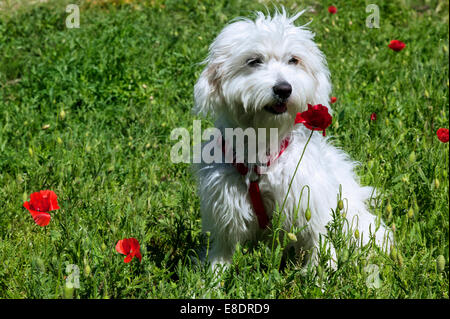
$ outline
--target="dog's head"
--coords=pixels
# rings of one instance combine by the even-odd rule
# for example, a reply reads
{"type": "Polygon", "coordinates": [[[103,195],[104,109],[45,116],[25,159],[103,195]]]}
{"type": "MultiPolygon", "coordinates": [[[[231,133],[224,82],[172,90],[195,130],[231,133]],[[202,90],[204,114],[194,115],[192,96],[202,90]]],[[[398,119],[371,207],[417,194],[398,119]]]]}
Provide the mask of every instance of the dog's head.
{"type": "Polygon", "coordinates": [[[194,92],[195,100],[194,112],[203,114],[212,113],[215,117],[224,118],[232,125],[242,127],[265,128],[276,127],[285,133],[292,129],[296,113],[307,110],[307,103],[329,105],[329,96],[331,89],[328,70],[324,56],[313,40],[314,34],[304,27],[294,25],[294,21],[304,12],[297,13],[294,17],[288,17],[284,9],[271,17],[259,12],[255,20],[241,18],[226,26],[210,46],[205,68],[195,86],[194,92]]]}

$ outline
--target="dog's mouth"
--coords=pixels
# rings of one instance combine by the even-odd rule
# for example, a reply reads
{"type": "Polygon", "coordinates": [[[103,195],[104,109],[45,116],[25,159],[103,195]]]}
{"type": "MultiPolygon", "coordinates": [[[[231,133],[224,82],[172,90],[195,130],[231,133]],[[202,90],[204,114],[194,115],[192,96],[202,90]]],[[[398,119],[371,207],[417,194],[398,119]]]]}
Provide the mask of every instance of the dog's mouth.
{"type": "Polygon", "coordinates": [[[276,104],[272,105],[266,105],[264,109],[269,112],[276,115],[285,113],[287,110],[287,103],[285,102],[277,102],[276,104]]]}

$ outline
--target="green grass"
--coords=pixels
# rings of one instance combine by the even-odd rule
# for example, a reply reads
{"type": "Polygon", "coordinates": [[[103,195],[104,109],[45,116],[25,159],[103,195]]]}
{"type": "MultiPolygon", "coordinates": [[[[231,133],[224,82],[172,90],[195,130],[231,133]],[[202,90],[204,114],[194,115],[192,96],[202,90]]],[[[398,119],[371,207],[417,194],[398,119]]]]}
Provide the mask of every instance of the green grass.
{"type": "MultiPolygon", "coordinates": [[[[363,184],[376,186],[380,193],[379,205],[373,210],[392,228],[395,224],[396,256],[387,256],[369,247],[354,251],[354,239],[345,238],[339,230],[339,215],[330,227],[329,237],[337,242],[339,268],[334,270],[327,267],[325,253],[318,269],[301,269],[295,258],[285,263],[280,259],[283,246],[260,243],[255,247],[238,247],[233,263],[218,284],[207,268],[191,265],[187,257],[204,245],[195,183],[187,165],[170,162],[170,131],[178,126],[192,129],[193,86],[202,68],[198,63],[206,56],[208,45],[228,21],[237,16],[248,16],[254,9],[265,10],[264,5],[255,1],[173,1],[140,3],[121,1],[111,4],[101,1],[80,3],[81,25],[79,29],[66,29],[65,4],[73,1],[26,5],[12,11],[5,7],[0,10],[0,275],[0,298],[63,298],[67,264],[76,264],[80,269],[80,288],[74,290],[73,298],[448,298],[449,276],[449,147],[436,139],[436,129],[449,125],[448,18],[448,1],[367,1],[380,7],[380,29],[365,28],[366,11],[364,1],[339,1],[337,15],[331,16],[326,9],[333,2],[304,1],[314,6],[316,12],[305,14],[298,23],[314,20],[309,26],[316,32],[316,40],[327,57],[336,98],[333,127],[326,131],[336,144],[361,163],[358,173],[363,184]],[[45,228],[38,227],[22,205],[31,193],[42,189],[52,189],[58,194],[61,209],[53,213],[51,223],[45,228]],[[127,264],[114,249],[116,242],[125,237],[137,237],[144,259],[127,264]],[[370,276],[364,269],[369,264],[380,266],[380,288],[370,288],[366,283],[370,276]],[[386,47],[392,38],[406,42],[406,50],[396,53],[386,47]],[[438,271],[435,260],[443,254],[446,264],[443,271],[438,271]],[[371,112],[377,112],[377,121],[370,123],[371,112]],[[415,210],[412,219],[406,214],[411,207],[415,210]],[[385,209],[390,203],[391,214],[385,209]]],[[[281,2],[292,12],[302,8],[296,1],[281,2]]]]}

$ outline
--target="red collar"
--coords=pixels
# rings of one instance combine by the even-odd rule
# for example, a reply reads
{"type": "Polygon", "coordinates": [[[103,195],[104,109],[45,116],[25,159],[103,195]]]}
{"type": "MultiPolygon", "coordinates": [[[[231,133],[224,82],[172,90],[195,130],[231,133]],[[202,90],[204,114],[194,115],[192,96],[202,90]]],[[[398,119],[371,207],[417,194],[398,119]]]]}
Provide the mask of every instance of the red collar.
{"type": "MultiPolygon", "coordinates": [[[[254,167],[254,171],[257,175],[257,179],[253,181],[250,181],[249,190],[249,194],[253,209],[258,219],[259,226],[262,230],[268,226],[269,222],[268,216],[264,207],[259,187],[259,176],[261,175],[259,166],[255,165],[254,167]]],[[[245,163],[236,163],[236,159],[234,155],[232,164],[242,176],[246,176],[249,170],[245,163]]],[[[281,142],[280,151],[276,157],[272,160],[274,161],[279,158],[288,146],[290,141],[290,135],[281,142]]],[[[222,150],[225,154],[225,142],[223,139],[222,146],[222,150]]],[[[269,160],[266,166],[266,168],[270,166],[272,162],[269,160]]]]}

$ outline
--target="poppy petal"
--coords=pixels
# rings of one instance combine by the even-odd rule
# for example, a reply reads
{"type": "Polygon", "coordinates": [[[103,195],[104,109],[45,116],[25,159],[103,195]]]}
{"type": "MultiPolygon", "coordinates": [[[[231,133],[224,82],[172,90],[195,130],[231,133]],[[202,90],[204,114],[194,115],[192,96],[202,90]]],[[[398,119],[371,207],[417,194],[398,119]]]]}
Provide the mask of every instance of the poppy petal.
{"type": "Polygon", "coordinates": [[[449,129],[443,128],[439,128],[436,133],[438,138],[441,142],[445,143],[449,142],[449,129]]]}
{"type": "Polygon", "coordinates": [[[30,209],[40,212],[46,212],[58,209],[60,208],[57,201],[57,196],[53,191],[49,190],[40,190],[42,191],[32,193],[30,196],[30,200],[29,205],[30,209]]]}
{"type": "Polygon", "coordinates": [[[116,245],[116,251],[127,256],[125,257],[124,261],[125,263],[129,263],[135,256],[141,261],[142,257],[140,251],[140,246],[138,240],[135,238],[125,238],[123,239],[118,241],[116,245]]]}
{"type": "Polygon", "coordinates": [[[127,263],[128,263],[132,260],[133,256],[132,254],[129,254],[125,257],[124,262],[127,263]]]}
{"type": "Polygon", "coordinates": [[[49,213],[44,212],[33,216],[34,221],[40,226],[43,227],[48,225],[51,219],[51,217],[49,213]]]}
{"type": "Polygon", "coordinates": [[[129,241],[133,255],[134,256],[136,256],[141,262],[142,257],[140,251],[140,245],[137,239],[135,238],[129,238],[129,241]]]}
{"type": "Polygon", "coordinates": [[[138,240],[135,238],[128,238],[128,241],[131,247],[131,249],[136,250],[140,248],[140,246],[138,240]]]}
{"type": "Polygon", "coordinates": [[[305,125],[308,129],[313,130],[323,131],[325,137],[325,129],[332,123],[332,118],[328,111],[327,107],[321,104],[316,105],[312,106],[313,105],[308,104],[308,110],[297,114],[295,120],[295,125],[300,123],[305,125]]]}
{"type": "Polygon", "coordinates": [[[45,190],[47,191],[42,191],[40,192],[44,195],[42,196],[47,199],[49,207],[49,211],[55,210],[60,208],[57,201],[57,196],[54,191],[49,190],[45,190]]]}
{"type": "Polygon", "coordinates": [[[391,40],[389,44],[388,45],[389,48],[397,52],[403,50],[406,46],[407,45],[403,42],[398,40],[391,40]]]}
{"type": "Polygon", "coordinates": [[[118,241],[115,248],[117,252],[122,253],[120,254],[128,255],[130,251],[130,246],[127,239],[123,239],[118,241]]]}
{"type": "Polygon", "coordinates": [[[43,212],[49,211],[48,210],[48,202],[44,200],[41,193],[39,192],[35,192],[30,195],[30,208],[36,211],[43,212]]]}
{"type": "Polygon", "coordinates": [[[338,13],[337,12],[337,8],[334,6],[329,6],[328,8],[328,12],[332,14],[338,13]]]}
{"type": "Polygon", "coordinates": [[[29,211],[32,217],[36,223],[37,224],[40,226],[47,226],[49,223],[51,219],[51,217],[49,213],[36,211],[31,208],[29,202],[24,202],[23,206],[29,211]]]}

